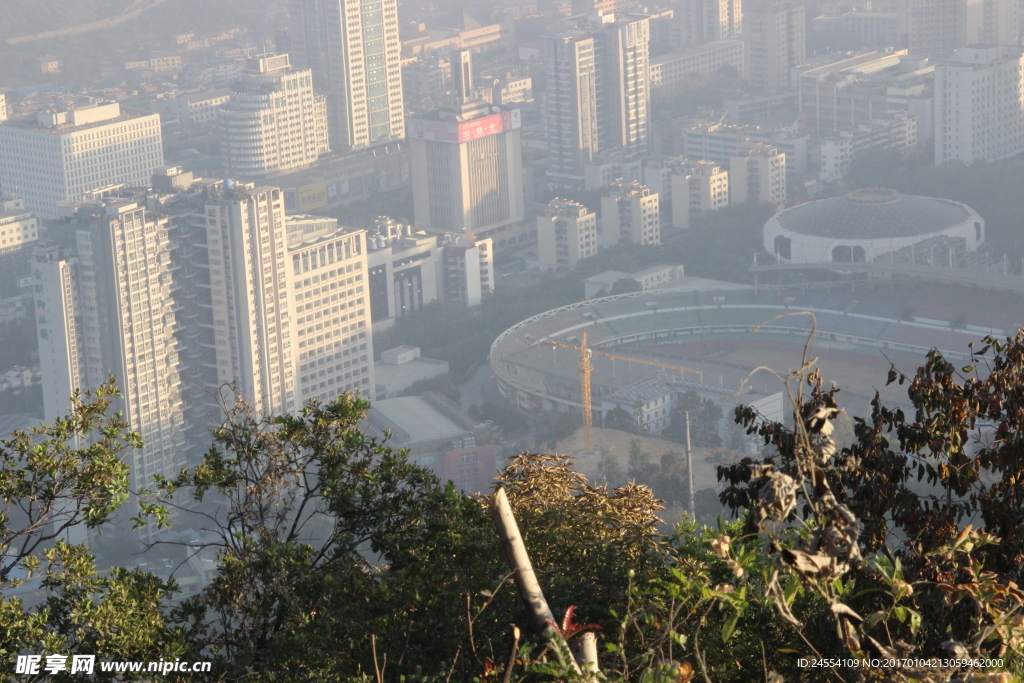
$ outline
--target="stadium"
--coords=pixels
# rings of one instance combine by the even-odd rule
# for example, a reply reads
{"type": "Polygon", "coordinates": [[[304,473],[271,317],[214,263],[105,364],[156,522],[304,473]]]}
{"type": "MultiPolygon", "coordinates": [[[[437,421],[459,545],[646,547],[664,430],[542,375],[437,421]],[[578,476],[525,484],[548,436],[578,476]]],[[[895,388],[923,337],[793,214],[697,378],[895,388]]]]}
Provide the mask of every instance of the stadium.
{"type": "Polygon", "coordinates": [[[907,405],[906,386],[884,386],[891,363],[911,376],[930,349],[937,348],[955,363],[966,365],[970,343],[988,335],[1011,335],[1024,318],[1024,299],[1014,292],[929,282],[906,283],[884,278],[857,285],[767,288],[687,278],[658,289],[594,299],[548,311],[521,322],[504,332],[492,345],[490,361],[503,394],[523,411],[579,412],[583,408],[579,349],[584,333],[592,355],[591,394],[595,424],[613,408],[625,408],[653,432],[664,430],[674,398],[690,389],[727,407],[738,403],[755,404],[773,397],[779,411],[781,383],[768,372],[751,372],[763,365],[782,373],[797,368],[813,326],[817,328],[811,347],[826,382],[835,382],[842,390],[840,404],[855,414],[865,415],[877,389],[888,405],[907,405]]]}
{"type": "Polygon", "coordinates": [[[776,214],[764,227],[764,245],[766,250],[787,261],[800,263],[847,262],[865,263],[881,259],[904,260],[935,265],[936,257],[974,253],[984,241],[984,221],[972,208],[952,200],[899,194],[889,189],[865,188],[852,191],[844,196],[827,198],[791,207],[776,214]]]}

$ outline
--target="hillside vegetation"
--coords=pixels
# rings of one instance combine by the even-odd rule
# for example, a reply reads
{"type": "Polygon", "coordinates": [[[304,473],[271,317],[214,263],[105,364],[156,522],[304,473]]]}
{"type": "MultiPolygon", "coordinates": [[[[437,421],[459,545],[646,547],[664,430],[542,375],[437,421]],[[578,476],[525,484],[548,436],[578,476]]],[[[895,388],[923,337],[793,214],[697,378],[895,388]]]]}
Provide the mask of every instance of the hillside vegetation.
{"type": "Polygon", "coordinates": [[[0,39],[69,27],[117,15],[131,4],[133,0],[3,0],[3,21],[0,21],[0,39]]]}

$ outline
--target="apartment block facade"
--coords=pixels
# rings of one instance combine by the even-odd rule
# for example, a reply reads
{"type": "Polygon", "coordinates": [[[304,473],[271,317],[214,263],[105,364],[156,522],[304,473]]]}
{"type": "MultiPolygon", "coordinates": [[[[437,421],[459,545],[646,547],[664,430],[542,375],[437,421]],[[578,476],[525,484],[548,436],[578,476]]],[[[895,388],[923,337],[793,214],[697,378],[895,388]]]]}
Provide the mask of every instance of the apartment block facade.
{"type": "Polygon", "coordinates": [[[1024,150],[1024,56],[1020,47],[972,47],[957,50],[949,61],[938,66],[935,71],[935,160],[937,165],[958,161],[967,164],[982,160],[991,162],[1010,157],[1024,150]]]}
{"type": "Polygon", "coordinates": [[[542,214],[537,217],[538,251],[538,259],[543,270],[550,272],[564,272],[575,268],[579,261],[596,255],[598,247],[598,233],[597,214],[585,206],[571,200],[556,198],[551,200],[542,214]]]}
{"type": "Polygon", "coordinates": [[[607,247],[623,242],[645,245],[656,245],[661,243],[661,231],[659,201],[659,195],[637,181],[620,181],[614,182],[601,198],[601,221],[603,242],[607,247]]]}

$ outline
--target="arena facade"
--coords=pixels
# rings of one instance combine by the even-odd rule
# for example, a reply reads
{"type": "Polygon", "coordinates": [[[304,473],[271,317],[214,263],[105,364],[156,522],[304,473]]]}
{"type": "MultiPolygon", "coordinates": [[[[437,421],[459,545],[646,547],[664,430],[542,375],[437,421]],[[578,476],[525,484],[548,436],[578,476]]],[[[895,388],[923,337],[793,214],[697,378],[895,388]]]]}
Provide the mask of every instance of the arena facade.
{"type": "Polygon", "coordinates": [[[764,226],[764,248],[785,263],[870,263],[884,258],[937,265],[936,261],[975,252],[985,239],[984,220],[970,207],[951,200],[900,194],[888,189],[865,188],[852,191],[843,196],[823,199],[791,207],[776,214],[764,226]]]}
{"type": "Polygon", "coordinates": [[[824,377],[842,388],[841,403],[855,414],[864,415],[877,389],[888,403],[906,405],[906,387],[884,386],[890,364],[911,375],[930,349],[937,348],[956,364],[969,358],[969,343],[988,335],[1010,335],[1024,319],[1024,299],[1017,294],[951,285],[873,283],[869,285],[800,290],[766,289],[688,277],[661,289],[593,299],[552,310],[523,321],[501,334],[491,347],[490,362],[504,396],[524,411],[581,411],[580,352],[551,344],[578,346],[585,332],[589,346],[598,351],[690,369],[682,371],[594,355],[591,382],[595,424],[614,407],[625,407],[653,432],[665,429],[672,402],[688,390],[718,400],[724,408],[768,399],[781,390],[781,384],[767,372],[750,373],[762,364],[782,373],[797,367],[813,327],[812,354],[818,358],[824,377]]]}

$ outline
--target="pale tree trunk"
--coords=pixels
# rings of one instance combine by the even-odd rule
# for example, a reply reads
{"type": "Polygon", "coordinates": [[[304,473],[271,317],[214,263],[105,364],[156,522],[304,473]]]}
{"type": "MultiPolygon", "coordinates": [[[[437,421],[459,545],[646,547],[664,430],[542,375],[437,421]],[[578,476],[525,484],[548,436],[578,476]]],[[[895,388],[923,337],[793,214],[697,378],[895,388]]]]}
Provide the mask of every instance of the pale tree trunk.
{"type": "Polygon", "coordinates": [[[588,672],[598,673],[596,639],[592,633],[584,634],[578,658],[573,657],[567,643],[556,626],[557,622],[547,603],[529,558],[527,550],[507,496],[503,488],[499,488],[490,498],[492,516],[508,562],[513,572],[517,587],[535,628],[545,637],[560,659],[566,658],[578,674],[582,674],[584,669],[588,672]]]}

